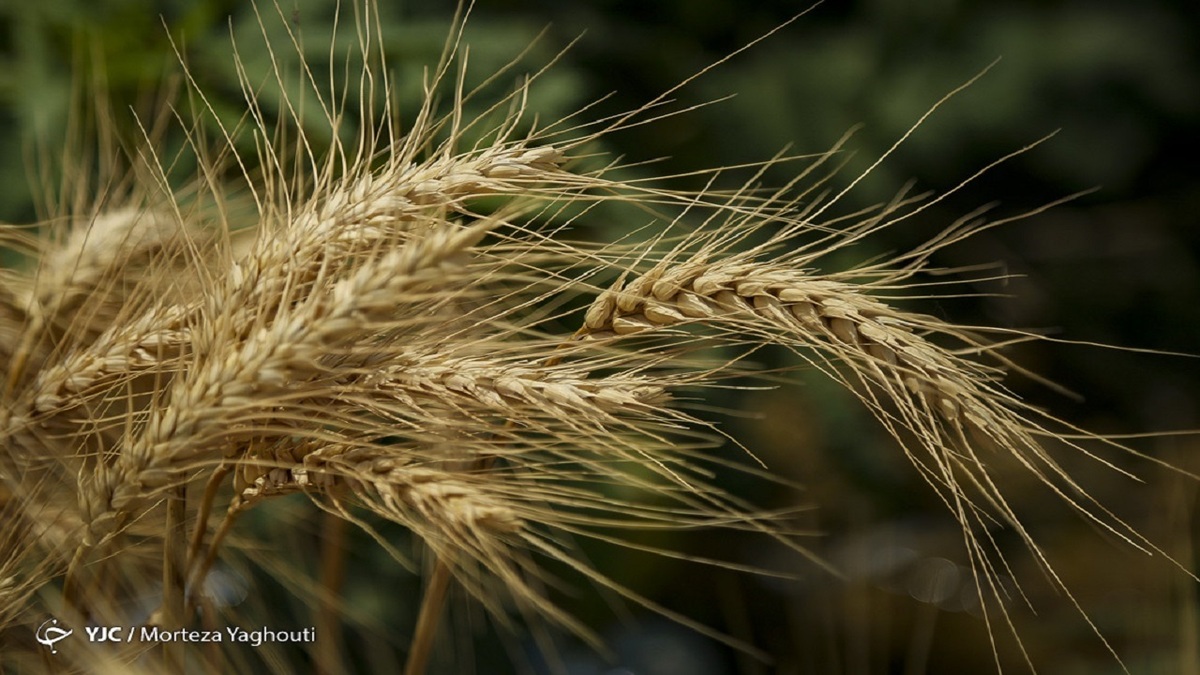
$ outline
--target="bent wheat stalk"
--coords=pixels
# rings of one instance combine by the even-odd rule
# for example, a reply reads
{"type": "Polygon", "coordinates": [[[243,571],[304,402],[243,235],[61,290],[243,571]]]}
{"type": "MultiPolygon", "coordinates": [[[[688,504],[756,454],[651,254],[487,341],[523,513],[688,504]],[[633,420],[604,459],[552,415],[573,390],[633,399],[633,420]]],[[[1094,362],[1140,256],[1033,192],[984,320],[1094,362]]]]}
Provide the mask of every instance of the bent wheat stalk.
{"type": "MultiPolygon", "coordinates": [[[[1027,404],[1006,388],[1006,343],[1037,337],[964,327],[906,309],[934,252],[995,225],[958,222],[910,253],[846,268],[825,261],[938,202],[902,195],[881,208],[837,216],[830,212],[845,193],[820,193],[828,178],[813,177],[833,154],[819,156],[778,192],[756,187],[767,169],[791,168],[801,158],[781,157],[754,166],[743,189],[686,191],[623,176],[620,164],[595,167],[593,150],[606,134],[656,119],[665,96],[629,113],[572,129],[526,124],[527,81],[489,110],[512,110],[500,123],[463,119],[466,76],[449,74],[461,35],[454,34],[410,129],[366,110],[375,95],[390,103],[391,84],[369,64],[360,83],[365,129],[352,141],[338,135],[347,99],[334,104],[304,71],[334,140],[326,158],[303,135],[288,152],[241,69],[256,157],[238,155],[239,131],[218,120],[227,161],[202,166],[200,195],[139,199],[89,219],[62,218],[62,231],[40,243],[11,225],[0,228],[0,239],[37,254],[31,268],[5,272],[0,294],[0,357],[8,357],[0,408],[0,514],[16,523],[0,540],[0,630],[26,625],[62,597],[76,625],[153,623],[169,630],[222,619],[207,592],[220,559],[266,550],[282,563],[282,536],[249,545],[237,537],[251,512],[274,520],[301,494],[328,517],[357,525],[399,564],[414,570],[416,557],[392,540],[383,524],[399,525],[418,541],[433,568],[406,660],[412,675],[427,669],[449,589],[459,586],[505,631],[548,623],[604,650],[600,632],[557,603],[555,591],[578,579],[760,657],[766,655],[610,579],[581,553],[581,542],[612,543],[744,572],[752,566],[664,550],[623,533],[704,529],[758,535],[806,556],[785,510],[766,510],[721,486],[730,472],[786,483],[767,469],[712,453],[724,434],[698,410],[707,393],[753,375],[748,357],[766,345],[781,345],[852,391],[872,412],[959,523],[989,632],[1002,623],[1013,626],[999,577],[1011,575],[993,526],[1006,525],[1088,621],[1015,505],[994,463],[1014,462],[1091,522],[1143,550],[1161,552],[1141,533],[1096,502],[1050,452],[1052,442],[1106,462],[1086,441],[1130,451],[1114,439],[1088,434],[1027,404]],[[572,233],[575,225],[613,214],[647,226],[614,242],[572,233]],[[236,165],[254,213],[246,222],[229,204],[223,169],[236,165]],[[454,110],[440,118],[433,107],[441,89],[450,88],[454,110]]],[[[83,672],[89,662],[146,665],[145,657],[94,644],[71,657],[83,672]]],[[[368,2],[357,17],[362,57],[371,62],[377,18],[368,2]]],[[[173,182],[147,151],[147,195],[173,182]]],[[[223,650],[197,667],[217,673],[249,657],[223,650]]],[[[306,128],[298,103],[289,100],[283,128],[306,128]]],[[[37,653],[19,646],[0,665],[36,663],[37,653]]],[[[313,649],[323,668],[337,669],[340,649],[313,649]]],[[[169,669],[188,657],[177,644],[159,655],[169,669]]],[[[320,597],[323,627],[343,603],[320,597]]],[[[324,569],[340,570],[339,551],[324,550],[324,569]]],[[[197,90],[200,107],[219,120],[215,107],[197,90]]]]}

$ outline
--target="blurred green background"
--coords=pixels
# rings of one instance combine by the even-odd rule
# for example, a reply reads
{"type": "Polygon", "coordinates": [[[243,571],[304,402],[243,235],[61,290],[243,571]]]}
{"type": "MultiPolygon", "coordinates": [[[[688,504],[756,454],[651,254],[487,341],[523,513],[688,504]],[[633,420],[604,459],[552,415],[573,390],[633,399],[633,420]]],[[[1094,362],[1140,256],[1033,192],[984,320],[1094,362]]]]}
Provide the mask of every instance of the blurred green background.
{"type": "MultiPolygon", "coordinates": [[[[919,190],[946,191],[997,158],[1057,130],[1055,138],[984,175],[915,220],[876,236],[873,252],[904,251],[975,208],[994,203],[994,217],[1018,214],[1080,190],[1099,189],[1046,213],[990,231],[938,254],[936,265],[1000,264],[1012,279],[970,288],[991,296],[914,304],[914,308],[965,323],[1048,330],[1063,338],[1146,349],[1200,352],[1200,16],[1194,2],[982,2],[876,0],[820,4],[781,32],[673,94],[673,110],[735,94],[732,99],[608,138],[604,148],[633,162],[662,158],[651,170],[670,173],[763,160],[789,145],[796,152],[821,152],[857,124],[842,185],[892,145],[935,101],[997,60],[995,68],[938,112],[847,198],[842,212],[886,200],[911,180],[919,190]]],[[[747,673],[957,673],[994,668],[986,627],[964,596],[966,559],[954,522],[868,414],[836,386],[813,375],[776,391],[747,393],[723,404],[762,416],[715,418],[782,475],[808,486],[802,494],[729,483],[758,494],[765,505],[813,504],[799,524],[820,533],[811,547],[843,568],[846,579],[832,578],[757,540],[699,534],[656,543],[799,574],[797,582],[765,580],[619,551],[589,551],[600,568],[656,600],[770,652],[778,662],[768,667],[636,609],[614,613],[602,602],[575,597],[570,606],[598,626],[617,650],[617,662],[602,661],[562,637],[568,672],[652,675],[747,673]]],[[[177,65],[169,33],[222,118],[234,119],[244,110],[231,55],[231,34],[249,71],[261,77],[268,61],[251,4],[231,1],[44,0],[0,5],[0,221],[27,222],[40,216],[32,185],[47,152],[60,152],[69,118],[83,108],[73,94],[97,72],[104,76],[87,96],[107,96],[125,137],[137,135],[130,110],[148,111],[177,65]]],[[[805,9],[791,1],[478,1],[467,28],[472,78],[478,83],[532,43],[532,48],[504,84],[543,65],[574,38],[580,38],[535,89],[531,109],[551,121],[611,93],[589,117],[637,107],[805,9]]],[[[1180,570],[1116,542],[1013,474],[1010,493],[1079,599],[1132,672],[1174,674],[1200,668],[1196,587],[1180,570]]],[[[1085,396],[1075,401],[1017,377],[1010,384],[1019,394],[1086,428],[1115,434],[1200,427],[1200,367],[1194,359],[1040,343],[1012,350],[1019,362],[1085,396]]],[[[1147,481],[1141,485],[1076,456],[1061,459],[1104,504],[1195,570],[1195,485],[1147,462],[1125,462],[1147,481]]],[[[1055,594],[1016,544],[1000,538],[1013,551],[1012,575],[1026,587],[1032,608],[1015,596],[1009,606],[1034,663],[1049,673],[1116,673],[1121,669],[1065,598],[1055,594]]],[[[452,2],[396,2],[383,8],[385,47],[406,111],[420,91],[420,69],[436,60],[448,30],[452,2]]],[[[410,625],[417,582],[394,569],[363,539],[351,562],[362,581],[346,593],[403,648],[410,625]],[[391,601],[381,600],[379,588],[396,589],[391,601]]],[[[507,672],[513,644],[468,634],[478,617],[466,616],[464,633],[442,645],[439,666],[447,672],[507,672]]],[[[301,32],[309,62],[326,68],[334,4],[325,0],[280,0],[282,19],[301,32]]],[[[1200,471],[1195,438],[1134,441],[1139,450],[1200,471]]],[[[388,667],[376,634],[347,630],[355,664],[364,670],[388,667]]],[[[262,6],[280,56],[291,57],[273,7],[262,6]]],[[[997,642],[1003,665],[1020,672],[1022,659],[1011,638],[997,642]]],[[[166,155],[183,142],[177,128],[161,140],[166,155]]],[[[768,184],[790,179],[783,168],[767,172],[768,184]]]]}

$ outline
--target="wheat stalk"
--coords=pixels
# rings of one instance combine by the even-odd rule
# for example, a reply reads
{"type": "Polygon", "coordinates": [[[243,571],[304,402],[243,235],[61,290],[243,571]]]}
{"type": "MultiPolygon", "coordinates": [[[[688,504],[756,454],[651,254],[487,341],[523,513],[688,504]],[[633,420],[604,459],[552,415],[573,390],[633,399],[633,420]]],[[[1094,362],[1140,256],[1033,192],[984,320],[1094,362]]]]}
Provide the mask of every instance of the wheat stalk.
{"type": "MultiPolygon", "coordinates": [[[[304,137],[289,156],[242,72],[261,175],[237,151],[237,131],[219,127],[256,210],[246,224],[229,208],[218,161],[202,168],[211,196],[174,197],[59,222],[63,231],[40,241],[12,226],[0,226],[0,241],[34,255],[33,269],[5,272],[0,294],[0,357],[9,361],[0,409],[0,508],[16,525],[0,538],[0,629],[19,625],[53,601],[59,584],[70,621],[134,621],[124,605],[152,575],[161,578],[160,606],[147,621],[172,630],[215,618],[202,591],[222,553],[248,547],[234,536],[246,512],[272,513],[287,495],[305,494],[331,519],[359,525],[402,565],[416,567],[377,527],[387,521],[409,530],[428,552],[433,571],[407,659],[409,674],[425,671],[450,585],[459,584],[502,627],[517,630],[513,614],[565,628],[602,650],[599,634],[552,599],[562,570],[752,654],[755,648],[692,621],[609,579],[578,554],[578,539],[654,551],[613,531],[713,529],[757,534],[809,556],[782,515],[725,490],[715,473],[740,472],[783,483],[769,471],[712,455],[723,434],[687,405],[750,371],[748,357],[764,345],[783,345],[854,393],[874,414],[961,525],[988,626],[1012,624],[999,580],[1008,566],[990,528],[1001,522],[1016,532],[1053,583],[1077,604],[1013,504],[991,462],[997,456],[1015,462],[1092,522],[1143,550],[1162,551],[1095,500],[1050,455],[1049,441],[1091,454],[1086,439],[1128,451],[1119,441],[1078,430],[1027,404],[1006,389],[1006,343],[1037,337],[963,327],[904,308],[934,252],[994,225],[960,222],[909,253],[836,271],[818,271],[832,255],[924,211],[930,203],[902,194],[882,208],[836,217],[830,212],[845,192],[820,195],[812,173],[833,155],[825,154],[778,192],[756,187],[768,168],[791,167],[792,157],[763,162],[742,189],[684,191],[622,177],[622,166],[591,167],[590,144],[656,116],[663,99],[591,126],[519,133],[528,83],[500,102],[512,112],[493,129],[460,117],[471,94],[452,81],[454,110],[442,119],[433,114],[437,87],[448,83],[456,36],[407,131],[391,116],[318,158],[304,137]],[[603,207],[654,220],[643,241],[598,242],[567,238],[577,219],[603,207]]],[[[73,657],[80,670],[103,671],[116,659],[145,666],[143,657],[96,648],[97,660],[73,657]]],[[[133,174],[157,190],[173,183],[154,160],[133,174]]],[[[332,582],[317,604],[325,626],[339,623],[332,582]]],[[[372,4],[365,4],[360,23],[363,57],[371,56],[372,4]]],[[[330,129],[337,131],[344,111],[317,93],[330,129]]],[[[168,670],[185,660],[179,645],[162,650],[168,670]]],[[[324,648],[317,661],[337,668],[337,649],[324,648]]],[[[368,67],[361,86],[366,100],[377,92],[368,67]]],[[[701,560],[743,572],[745,564],[701,560]]]]}
{"type": "Polygon", "coordinates": [[[1094,520],[1128,540],[1149,545],[1135,529],[1119,521],[1111,523],[1068,495],[1087,493],[1066,474],[1043,449],[1037,437],[1055,436],[1031,420],[1037,413],[998,385],[1002,370],[963,357],[929,339],[938,334],[965,341],[973,354],[986,355],[996,347],[978,341],[962,329],[925,316],[900,311],[867,294],[868,287],[770,264],[735,260],[731,262],[661,264],[649,272],[602,292],[588,309],[576,338],[612,340],[690,324],[716,325],[736,335],[752,334],[802,350],[815,365],[852,388],[907,450],[906,429],[925,452],[908,454],[925,478],[958,513],[965,527],[985,527],[989,517],[982,513],[991,507],[1022,534],[1031,548],[1038,549],[990,476],[976,449],[980,445],[995,447],[1017,457],[1023,466],[1094,520]],[[982,504],[967,498],[973,488],[981,491],[982,504]]]}
{"type": "MultiPolygon", "coordinates": [[[[245,329],[218,315],[209,325],[210,333],[196,338],[198,350],[220,343],[223,347],[208,360],[200,355],[189,365],[188,376],[175,381],[169,405],[151,415],[141,435],[122,450],[112,470],[100,467],[95,478],[80,486],[87,526],[85,545],[111,533],[137,501],[179,479],[174,472],[175,465],[187,465],[222,445],[220,436],[213,433],[216,426],[225,423],[224,415],[254,403],[297,377],[293,372],[312,368],[322,353],[335,343],[363,330],[371,315],[390,311],[401,294],[418,291],[420,285],[443,273],[439,263],[477,241],[487,231],[483,226],[470,229],[433,232],[419,242],[382,254],[375,264],[363,266],[352,276],[331,286],[326,292],[308,299],[292,316],[257,331],[242,342],[238,337],[245,329]]],[[[234,273],[232,294],[236,299],[246,287],[243,276],[234,273]]]]}

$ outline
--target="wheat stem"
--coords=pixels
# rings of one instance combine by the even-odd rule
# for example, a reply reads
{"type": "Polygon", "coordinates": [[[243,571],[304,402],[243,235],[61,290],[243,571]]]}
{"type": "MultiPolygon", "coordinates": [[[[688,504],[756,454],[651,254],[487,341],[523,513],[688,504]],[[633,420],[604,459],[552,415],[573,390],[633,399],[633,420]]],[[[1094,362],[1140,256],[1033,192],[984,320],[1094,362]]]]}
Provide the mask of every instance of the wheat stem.
{"type": "MultiPolygon", "coordinates": [[[[187,485],[181,485],[167,492],[166,499],[167,508],[163,544],[162,582],[163,586],[162,627],[170,631],[185,625],[186,539],[184,535],[186,523],[187,485]]],[[[163,645],[164,666],[168,671],[177,672],[182,669],[184,662],[184,645],[180,642],[169,642],[163,645]]]]}
{"type": "Polygon", "coordinates": [[[404,675],[424,675],[436,639],[437,629],[453,575],[451,567],[438,555],[433,571],[430,576],[424,593],[404,670],[404,675]]]}
{"type": "Polygon", "coordinates": [[[339,675],[344,672],[342,653],[342,591],[345,580],[347,533],[348,523],[343,517],[325,511],[321,517],[321,550],[319,584],[320,594],[318,599],[315,623],[316,633],[322,637],[316,646],[315,663],[317,673],[321,675],[339,675]]]}
{"type": "Polygon", "coordinates": [[[201,498],[196,518],[188,546],[184,567],[185,586],[189,586],[192,581],[191,571],[197,561],[207,528],[209,518],[219,490],[223,481],[233,469],[229,463],[223,463],[212,474],[206,483],[205,490],[201,498]]]}

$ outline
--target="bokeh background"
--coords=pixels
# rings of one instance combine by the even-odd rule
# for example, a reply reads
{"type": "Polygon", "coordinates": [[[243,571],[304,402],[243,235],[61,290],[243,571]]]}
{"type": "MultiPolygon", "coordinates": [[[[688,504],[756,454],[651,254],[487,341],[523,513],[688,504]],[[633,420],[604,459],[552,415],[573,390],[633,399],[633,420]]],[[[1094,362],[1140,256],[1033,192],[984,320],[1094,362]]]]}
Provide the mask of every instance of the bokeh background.
{"type": "MultiPolygon", "coordinates": [[[[911,181],[917,190],[949,191],[989,162],[1057,131],[1056,136],[965,186],[923,216],[874,237],[871,252],[904,251],[976,208],[993,204],[992,217],[1014,216],[1079,191],[1095,190],[1044,213],[981,234],[940,253],[934,263],[948,267],[996,263],[1010,280],[967,287],[986,296],[914,303],[914,308],[965,323],[1043,330],[1063,339],[1145,349],[1200,353],[1200,14],[1192,2],[1017,1],[1002,3],[878,0],[819,4],[779,33],[672,94],[674,109],[735,96],[665,121],[612,135],[604,149],[632,162],[659,160],[644,172],[676,173],[763,160],[784,148],[820,153],[857,124],[841,185],[883,153],[941,97],[996,62],[986,75],[939,110],[846,198],[844,211],[886,200],[911,181]]],[[[699,533],[645,541],[794,574],[797,580],[759,578],[603,547],[587,551],[598,567],[656,601],[769,652],[776,663],[765,665],[633,606],[616,610],[598,593],[580,593],[563,601],[601,630],[617,653],[609,661],[558,635],[565,668],[574,675],[716,675],[738,673],[956,673],[995,669],[987,628],[974,603],[956,524],[864,409],[832,383],[801,372],[790,385],[728,397],[715,420],[803,491],[767,488],[730,476],[727,486],[772,507],[808,506],[796,526],[814,533],[810,547],[843,571],[838,579],[758,540],[699,533]]],[[[31,222],[53,211],[42,207],[69,121],[85,108],[79,97],[108,99],[119,135],[136,136],[131,110],[149,111],[179,68],[170,35],[219,113],[234,118],[244,109],[231,56],[231,35],[249,72],[263,74],[268,60],[252,4],[228,1],[43,0],[0,4],[0,221],[31,222]]],[[[479,82],[527,48],[506,82],[541,67],[577,38],[535,89],[530,108],[545,120],[557,119],[607,95],[589,114],[599,116],[637,107],[806,9],[795,2],[712,0],[537,2],[478,0],[466,30],[472,81],[479,82]]],[[[1200,673],[1200,624],[1196,583],[1163,559],[1142,554],[1073,515],[1015,472],[1007,486],[1034,534],[1131,673],[1200,673]]],[[[1132,433],[1200,427],[1200,362],[1190,358],[1062,344],[1032,344],[1012,350],[1017,360],[1083,396],[1077,400],[1016,377],[1013,390],[1071,422],[1104,433],[1132,433]]],[[[344,629],[349,663],[363,672],[385,672],[401,659],[419,596],[419,579],[395,566],[365,538],[352,534],[347,596],[358,617],[344,629]]],[[[1076,456],[1061,459],[1098,499],[1195,572],[1196,484],[1150,462],[1116,460],[1144,480],[1137,482],[1076,456]]],[[[1026,591],[1008,604],[1032,662],[1049,673],[1118,673],[1122,669],[1064,596],[1056,594],[1012,537],[997,536],[1012,551],[1010,577],[1026,591]]],[[[420,69],[436,60],[448,31],[452,2],[384,2],[385,49],[406,109],[420,92],[420,69]]],[[[445,672],[547,672],[521,638],[496,636],[468,603],[457,604],[436,667],[445,672]]],[[[332,32],[333,0],[279,0],[283,19],[304,36],[305,57],[320,67],[332,32]]],[[[247,530],[292,518],[298,566],[320,547],[311,507],[299,500],[246,526],[247,530]]],[[[1188,436],[1131,441],[1148,454],[1200,472],[1200,442],[1188,436]]],[[[268,575],[242,578],[267,605],[306,612],[296,590],[268,575]]],[[[1021,651],[1000,627],[996,648],[1005,669],[1023,670],[1021,651]]],[[[285,44],[273,6],[260,7],[279,46],[285,44]]],[[[178,128],[159,139],[166,156],[183,145],[178,128]]],[[[767,172],[765,182],[779,184],[792,177],[784,166],[767,172]]],[[[593,223],[592,227],[619,230],[641,223],[593,223]]]]}

